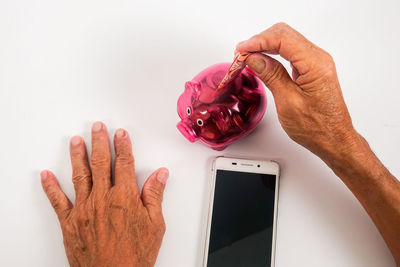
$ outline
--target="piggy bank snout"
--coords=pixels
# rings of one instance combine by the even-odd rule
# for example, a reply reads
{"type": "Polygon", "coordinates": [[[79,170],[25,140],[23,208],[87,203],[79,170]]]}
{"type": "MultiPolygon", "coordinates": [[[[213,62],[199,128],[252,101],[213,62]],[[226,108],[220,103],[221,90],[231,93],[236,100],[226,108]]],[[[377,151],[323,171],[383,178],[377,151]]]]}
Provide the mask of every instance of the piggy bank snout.
{"type": "Polygon", "coordinates": [[[189,141],[193,143],[194,142],[198,140],[199,138],[196,134],[193,129],[188,122],[181,120],[177,125],[178,130],[182,133],[184,137],[186,137],[189,141]]]}

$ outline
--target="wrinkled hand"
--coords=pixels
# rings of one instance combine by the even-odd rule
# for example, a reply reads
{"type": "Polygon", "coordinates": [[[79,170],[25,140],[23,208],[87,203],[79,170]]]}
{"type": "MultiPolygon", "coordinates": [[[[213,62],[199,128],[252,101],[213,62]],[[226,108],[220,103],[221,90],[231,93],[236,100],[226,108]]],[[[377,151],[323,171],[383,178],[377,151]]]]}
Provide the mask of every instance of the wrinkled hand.
{"type": "Polygon", "coordinates": [[[343,98],[338,80],[334,62],[331,56],[326,52],[309,41],[299,33],[284,23],[279,23],[245,41],[238,44],[235,52],[254,52],[246,60],[247,65],[254,70],[273,94],[279,119],[283,128],[292,139],[310,150],[325,160],[327,155],[334,154],[346,149],[357,136],[343,98]],[[278,54],[291,63],[292,69],[292,79],[281,63],[265,54],[278,54]]]}
{"type": "Polygon", "coordinates": [[[141,196],[136,182],[131,142],[127,132],[122,129],[117,130],[114,139],[115,155],[115,185],[111,181],[111,158],[107,130],[104,124],[97,121],[92,128],[92,153],[89,163],[84,142],[80,136],[71,138],[70,149],[73,173],[73,181],[76,194],[76,200],[73,206],[60,187],[54,175],[49,171],[43,171],[41,175],[43,188],[56,212],[61,225],[66,253],[71,266],[154,266],[165,230],[165,225],[162,213],[161,204],[165,183],[168,177],[168,169],[160,168],[150,176],[143,187],[141,196]]]}
{"type": "Polygon", "coordinates": [[[254,53],[247,58],[246,63],[256,72],[273,94],[280,122],[283,128],[292,139],[310,150],[326,162],[354,194],[366,210],[381,233],[393,255],[398,266],[400,266],[400,181],[386,169],[373,152],[364,138],[355,131],[342,95],[333,60],[329,54],[306,39],[299,33],[284,23],[279,23],[246,41],[239,43],[236,48],[236,52],[249,52],[254,53]],[[283,65],[265,54],[278,54],[291,63],[292,69],[292,79],[289,75],[283,65]]]}

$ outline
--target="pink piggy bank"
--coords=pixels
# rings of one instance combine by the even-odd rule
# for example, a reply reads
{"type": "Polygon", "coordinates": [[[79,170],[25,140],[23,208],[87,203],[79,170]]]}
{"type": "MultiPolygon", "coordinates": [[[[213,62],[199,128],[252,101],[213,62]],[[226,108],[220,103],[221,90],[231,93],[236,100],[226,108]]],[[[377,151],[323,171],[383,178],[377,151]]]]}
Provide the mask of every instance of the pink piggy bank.
{"type": "Polygon", "coordinates": [[[177,110],[181,120],[177,125],[178,130],[191,142],[195,142],[199,139],[208,146],[216,150],[223,150],[231,143],[247,135],[255,128],[262,118],[266,109],[266,95],[264,87],[262,83],[251,69],[247,67],[229,84],[218,89],[217,88],[224,76],[228,71],[231,63],[221,63],[206,68],[190,81],[185,83],[185,90],[178,100],[177,106],[177,110]]]}

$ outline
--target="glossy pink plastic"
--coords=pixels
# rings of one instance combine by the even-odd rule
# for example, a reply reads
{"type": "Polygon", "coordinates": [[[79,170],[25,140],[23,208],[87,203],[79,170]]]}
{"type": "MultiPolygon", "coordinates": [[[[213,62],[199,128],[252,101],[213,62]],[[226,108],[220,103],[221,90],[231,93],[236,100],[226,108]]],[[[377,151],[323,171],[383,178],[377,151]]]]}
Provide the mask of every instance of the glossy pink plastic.
{"type": "Polygon", "coordinates": [[[231,64],[229,63],[221,63],[209,67],[201,72],[190,81],[185,83],[185,90],[178,100],[177,108],[181,121],[176,125],[179,130],[191,143],[200,140],[208,146],[216,150],[224,150],[226,146],[239,139],[249,134],[255,128],[262,118],[265,112],[267,103],[265,90],[262,83],[251,69],[247,67],[230,83],[220,88],[217,88],[227,72],[231,64]]]}

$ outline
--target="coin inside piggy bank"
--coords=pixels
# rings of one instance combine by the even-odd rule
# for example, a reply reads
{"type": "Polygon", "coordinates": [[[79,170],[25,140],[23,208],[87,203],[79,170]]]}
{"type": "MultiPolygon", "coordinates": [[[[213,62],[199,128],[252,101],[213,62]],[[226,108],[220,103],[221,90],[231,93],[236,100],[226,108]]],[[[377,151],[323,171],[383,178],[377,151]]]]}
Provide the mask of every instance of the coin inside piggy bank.
{"type": "Polygon", "coordinates": [[[251,69],[246,67],[230,82],[221,87],[220,84],[227,73],[231,65],[230,63],[221,63],[209,67],[201,72],[190,81],[185,83],[185,90],[178,99],[177,108],[181,121],[177,124],[177,128],[190,142],[194,142],[200,139],[206,145],[216,150],[224,150],[226,146],[239,139],[249,134],[255,128],[262,118],[265,112],[267,103],[265,90],[262,83],[251,69]]]}

